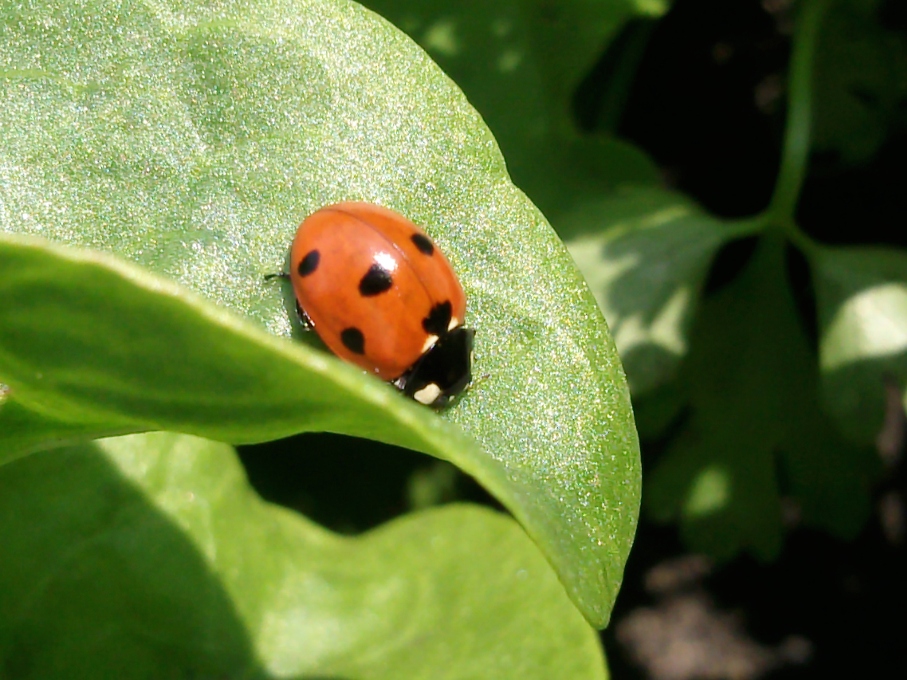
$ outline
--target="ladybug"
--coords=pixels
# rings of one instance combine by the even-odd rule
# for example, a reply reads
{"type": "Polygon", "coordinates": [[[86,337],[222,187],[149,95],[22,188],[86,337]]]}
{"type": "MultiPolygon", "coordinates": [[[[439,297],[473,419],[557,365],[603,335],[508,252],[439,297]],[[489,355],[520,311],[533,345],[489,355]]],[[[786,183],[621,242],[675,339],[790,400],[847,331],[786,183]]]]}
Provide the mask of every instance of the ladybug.
{"type": "Polygon", "coordinates": [[[440,408],[463,391],[470,382],[474,330],[464,327],[466,296],[449,262],[424,231],[404,217],[388,209],[364,202],[342,202],[319,209],[301,222],[291,248],[289,273],[275,276],[291,279],[302,325],[315,331],[334,354],[389,382],[422,404],[440,408]]]}

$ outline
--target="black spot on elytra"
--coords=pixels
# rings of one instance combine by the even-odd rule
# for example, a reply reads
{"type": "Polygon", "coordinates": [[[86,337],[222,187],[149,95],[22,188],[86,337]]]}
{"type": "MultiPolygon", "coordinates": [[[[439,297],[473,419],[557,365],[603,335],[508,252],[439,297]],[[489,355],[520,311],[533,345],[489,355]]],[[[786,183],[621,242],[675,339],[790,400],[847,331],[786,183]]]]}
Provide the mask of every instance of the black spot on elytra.
{"type": "Polygon", "coordinates": [[[391,273],[386,269],[377,263],[373,263],[366,274],[361,279],[359,285],[359,291],[362,296],[369,297],[378,295],[387,291],[392,287],[393,282],[391,273]]]}
{"type": "Polygon", "coordinates": [[[313,273],[318,267],[320,260],[320,254],[318,250],[312,250],[305,255],[299,263],[297,268],[297,272],[300,277],[304,277],[313,273]]]}
{"type": "Polygon", "coordinates": [[[422,326],[427,333],[439,336],[439,337],[447,333],[451,318],[452,312],[452,306],[450,301],[437,304],[433,307],[426,318],[423,319],[422,326]]]}
{"type": "Polygon", "coordinates": [[[344,346],[349,350],[357,354],[364,354],[364,347],[365,339],[362,332],[357,328],[351,327],[343,330],[340,334],[341,340],[344,346]]]}
{"type": "Polygon", "coordinates": [[[430,239],[425,236],[424,234],[412,234],[411,240],[419,251],[427,256],[431,256],[434,251],[434,246],[430,239]]]}

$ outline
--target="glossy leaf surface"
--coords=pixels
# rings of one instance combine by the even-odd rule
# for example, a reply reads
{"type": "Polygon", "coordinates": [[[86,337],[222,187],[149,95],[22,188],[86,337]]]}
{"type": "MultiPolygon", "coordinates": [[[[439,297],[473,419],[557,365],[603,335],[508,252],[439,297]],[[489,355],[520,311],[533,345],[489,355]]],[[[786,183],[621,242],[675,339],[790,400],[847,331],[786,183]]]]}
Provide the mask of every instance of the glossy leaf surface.
{"type": "Polygon", "coordinates": [[[638,446],[623,373],[601,315],[569,256],[536,208],[511,184],[495,141],[462,94],[411,41],[378,17],[351,3],[318,1],[153,4],[96,0],[82,5],[46,3],[27,11],[3,9],[7,35],[0,47],[0,123],[6,132],[0,150],[5,181],[0,186],[0,296],[0,379],[11,387],[13,409],[0,408],[0,431],[7,457],[59,443],[74,433],[60,423],[91,425],[79,437],[152,429],[171,429],[234,442],[260,441],[306,430],[334,431],[392,442],[450,460],[480,480],[516,515],[549,558],[581,610],[597,625],[606,623],[635,529],[639,492],[638,446]],[[369,200],[397,209],[424,227],[448,255],[468,294],[467,322],[477,331],[476,383],[459,405],[443,414],[462,430],[325,354],[266,334],[292,335],[293,303],[288,289],[263,283],[264,274],[280,270],[296,226],[305,215],[324,204],[343,199],[369,200]],[[93,252],[108,251],[151,269],[158,277],[93,252]],[[73,251],[11,234],[40,237],[93,249],[73,251]],[[24,439],[20,428],[25,415],[34,426],[24,439]]]}

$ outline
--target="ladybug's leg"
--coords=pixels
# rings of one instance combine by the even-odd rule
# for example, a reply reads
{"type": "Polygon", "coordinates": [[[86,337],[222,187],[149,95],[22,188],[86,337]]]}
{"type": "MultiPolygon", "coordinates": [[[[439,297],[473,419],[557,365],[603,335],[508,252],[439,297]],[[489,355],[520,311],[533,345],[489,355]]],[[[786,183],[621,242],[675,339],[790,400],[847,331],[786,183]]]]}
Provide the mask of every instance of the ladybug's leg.
{"type": "MultiPolygon", "coordinates": [[[[298,300],[297,300],[295,305],[299,323],[302,330],[306,331],[310,331],[314,329],[314,325],[310,318],[300,306],[298,300]]],[[[265,275],[264,280],[267,282],[275,279],[288,280],[290,279],[290,275],[285,272],[279,272],[265,275]]]]}
{"type": "Polygon", "coordinates": [[[401,391],[405,391],[408,382],[412,374],[412,369],[410,369],[397,378],[389,381],[389,383],[401,391]]]}
{"type": "Polygon", "coordinates": [[[290,280],[290,275],[285,272],[280,272],[278,273],[274,273],[265,275],[264,278],[265,281],[270,281],[276,278],[283,280],[290,280]]]}
{"type": "Polygon", "coordinates": [[[306,313],[299,304],[297,299],[296,305],[296,309],[298,317],[299,322],[301,326],[303,331],[310,331],[314,330],[314,324],[306,313]]]}

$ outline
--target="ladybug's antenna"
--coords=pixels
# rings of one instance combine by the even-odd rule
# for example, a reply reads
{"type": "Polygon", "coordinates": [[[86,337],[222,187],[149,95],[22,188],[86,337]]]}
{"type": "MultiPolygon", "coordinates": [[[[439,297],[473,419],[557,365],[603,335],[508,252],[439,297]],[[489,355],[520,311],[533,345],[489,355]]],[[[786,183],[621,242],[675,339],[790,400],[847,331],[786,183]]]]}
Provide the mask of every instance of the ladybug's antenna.
{"type": "Polygon", "coordinates": [[[280,272],[278,273],[274,273],[265,275],[263,279],[267,282],[277,278],[284,280],[288,280],[290,277],[288,273],[284,272],[280,272]]]}

